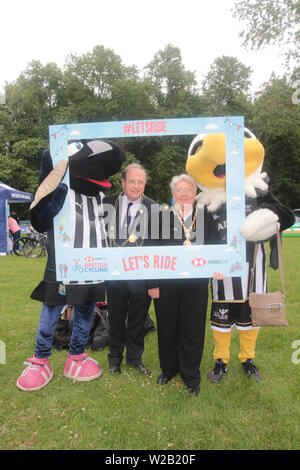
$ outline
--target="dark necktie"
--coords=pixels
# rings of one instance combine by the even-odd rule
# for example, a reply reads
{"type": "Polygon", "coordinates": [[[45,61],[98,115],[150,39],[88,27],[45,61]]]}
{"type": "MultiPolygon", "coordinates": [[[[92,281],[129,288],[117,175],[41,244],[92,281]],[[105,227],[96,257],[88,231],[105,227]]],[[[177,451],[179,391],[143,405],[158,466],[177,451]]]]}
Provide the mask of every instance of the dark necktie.
{"type": "Polygon", "coordinates": [[[123,223],[124,230],[126,226],[126,230],[127,238],[129,235],[129,228],[131,221],[130,209],[133,204],[134,203],[129,202],[128,204],[126,216],[124,220],[124,225],[123,223]]]}

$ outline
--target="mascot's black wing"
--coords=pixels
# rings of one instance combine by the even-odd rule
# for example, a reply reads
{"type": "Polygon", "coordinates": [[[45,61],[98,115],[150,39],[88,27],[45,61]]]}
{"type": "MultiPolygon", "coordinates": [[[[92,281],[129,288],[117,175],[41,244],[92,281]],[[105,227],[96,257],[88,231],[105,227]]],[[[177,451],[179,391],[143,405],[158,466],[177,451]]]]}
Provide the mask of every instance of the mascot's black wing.
{"type": "MultiPolygon", "coordinates": [[[[259,207],[266,208],[274,212],[278,217],[278,221],[280,224],[280,232],[281,232],[287,229],[295,223],[295,216],[292,210],[286,206],[285,206],[279,201],[269,192],[266,197],[259,207]]],[[[279,265],[277,245],[277,238],[275,234],[269,241],[270,247],[270,252],[269,263],[270,267],[274,269],[278,269],[279,265]]]]}
{"type": "Polygon", "coordinates": [[[247,241],[261,243],[269,241],[271,249],[270,258],[270,266],[276,270],[278,266],[277,245],[276,234],[279,225],[280,233],[294,224],[295,218],[293,211],[289,208],[280,202],[269,192],[262,195],[258,195],[257,200],[257,209],[247,216],[245,221],[240,228],[240,232],[247,241]]]}
{"type": "Polygon", "coordinates": [[[282,204],[269,192],[257,197],[257,209],[248,215],[239,230],[242,236],[248,241],[256,243],[268,241],[277,233],[279,223],[280,232],[293,225],[295,219],[292,210],[282,204]]]}
{"type": "Polygon", "coordinates": [[[295,223],[295,216],[292,210],[288,207],[282,204],[272,193],[268,192],[262,199],[258,198],[258,207],[261,209],[265,208],[275,213],[278,217],[278,221],[280,224],[280,230],[281,232],[287,229],[295,223]]]}

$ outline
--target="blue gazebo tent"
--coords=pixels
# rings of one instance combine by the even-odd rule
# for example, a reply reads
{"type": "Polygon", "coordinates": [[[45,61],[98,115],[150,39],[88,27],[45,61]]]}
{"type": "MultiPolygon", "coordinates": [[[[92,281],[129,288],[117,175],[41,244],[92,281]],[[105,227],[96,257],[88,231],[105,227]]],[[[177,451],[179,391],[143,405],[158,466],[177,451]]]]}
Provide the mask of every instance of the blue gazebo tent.
{"type": "Polygon", "coordinates": [[[8,203],[30,203],[33,199],[33,194],[17,190],[5,184],[0,181],[0,255],[5,256],[8,252],[8,221],[7,223],[8,215],[8,203]]]}

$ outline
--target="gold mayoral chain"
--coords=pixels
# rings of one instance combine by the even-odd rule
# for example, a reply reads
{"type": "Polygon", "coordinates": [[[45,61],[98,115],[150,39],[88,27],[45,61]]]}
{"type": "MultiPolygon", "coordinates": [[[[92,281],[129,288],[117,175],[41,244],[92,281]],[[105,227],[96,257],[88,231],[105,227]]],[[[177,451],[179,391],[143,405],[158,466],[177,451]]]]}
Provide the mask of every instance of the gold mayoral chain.
{"type": "MultiPolygon", "coordinates": [[[[137,242],[137,236],[135,232],[137,226],[138,220],[137,216],[140,214],[143,214],[143,208],[142,210],[144,195],[142,195],[141,202],[138,209],[136,217],[134,221],[134,224],[131,230],[129,236],[122,244],[118,245],[114,237],[116,224],[117,211],[119,204],[119,196],[116,200],[114,207],[114,212],[112,218],[112,222],[110,228],[110,247],[114,246],[117,247],[122,247],[129,243],[133,243],[132,244],[137,242]]],[[[145,218],[146,214],[144,214],[144,230],[142,239],[140,245],[135,244],[138,246],[142,246],[144,242],[146,230],[145,218]]]]}
{"type": "Polygon", "coordinates": [[[174,210],[177,217],[181,223],[184,233],[186,239],[185,240],[183,243],[183,245],[187,246],[191,245],[191,241],[190,240],[191,236],[191,232],[193,231],[197,215],[198,209],[198,207],[196,206],[194,215],[190,226],[188,227],[185,226],[182,216],[181,215],[180,216],[174,206],[174,210]]]}

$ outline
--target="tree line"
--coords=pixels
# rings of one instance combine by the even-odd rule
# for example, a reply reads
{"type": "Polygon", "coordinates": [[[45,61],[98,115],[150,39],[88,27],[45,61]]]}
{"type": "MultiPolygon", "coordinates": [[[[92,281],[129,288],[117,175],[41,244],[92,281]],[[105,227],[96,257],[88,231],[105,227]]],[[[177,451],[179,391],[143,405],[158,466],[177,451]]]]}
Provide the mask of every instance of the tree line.
{"type": "MultiPolygon", "coordinates": [[[[158,51],[141,73],[135,66],[126,66],[119,55],[112,50],[99,45],[89,52],[80,56],[73,54],[68,56],[62,69],[54,63],[43,65],[38,61],[32,61],[14,82],[6,84],[6,102],[0,106],[0,180],[21,190],[35,192],[37,187],[42,148],[48,147],[48,125],[57,124],[164,118],[239,115],[245,116],[245,125],[253,131],[263,144],[266,151],[265,168],[269,175],[271,190],[279,199],[293,208],[300,207],[300,104],[293,104],[292,99],[295,95],[294,80],[297,69],[287,77],[278,77],[273,74],[253,97],[250,92],[252,70],[233,57],[223,56],[215,59],[201,83],[197,83],[196,72],[187,70],[183,64],[180,50],[172,44],[167,44],[164,49],[158,51]]],[[[147,194],[159,202],[165,202],[170,200],[169,181],[173,175],[184,171],[187,151],[193,136],[178,136],[174,137],[133,138],[118,141],[125,150],[128,162],[140,161],[149,173],[147,194]]],[[[120,176],[113,176],[116,191],[120,188],[120,176]]]]}

